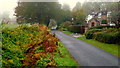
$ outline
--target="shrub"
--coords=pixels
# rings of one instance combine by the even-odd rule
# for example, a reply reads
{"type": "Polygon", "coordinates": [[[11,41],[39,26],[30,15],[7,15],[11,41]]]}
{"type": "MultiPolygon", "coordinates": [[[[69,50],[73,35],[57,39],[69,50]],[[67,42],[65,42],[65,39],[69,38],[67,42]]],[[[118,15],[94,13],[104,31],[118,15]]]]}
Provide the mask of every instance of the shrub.
{"type": "Polygon", "coordinates": [[[86,39],[92,39],[93,38],[93,34],[96,32],[98,32],[102,30],[100,29],[92,29],[90,30],[89,30],[85,33],[86,39]]]}
{"type": "Polygon", "coordinates": [[[73,26],[69,26],[68,29],[70,31],[75,33],[79,33],[83,34],[84,32],[84,26],[78,25],[71,25],[73,26]]]}
{"type": "Polygon", "coordinates": [[[102,20],[102,23],[100,24],[107,24],[107,20],[102,20]]]}
{"type": "Polygon", "coordinates": [[[98,41],[110,44],[120,44],[120,30],[116,29],[108,29],[108,30],[94,33],[93,38],[98,41]]]}
{"type": "MultiPolygon", "coordinates": [[[[2,29],[2,65],[4,68],[9,67],[26,67],[24,68],[29,67],[27,68],[34,66],[32,67],[46,66],[55,64],[56,63],[52,60],[54,59],[48,59],[51,57],[48,57],[54,53],[54,52],[58,51],[57,47],[59,46],[58,41],[59,43],[59,39],[58,39],[53,35],[51,34],[49,30],[47,30],[47,27],[43,25],[33,25],[29,26],[23,25],[21,25],[15,29],[11,29],[13,30],[6,28],[2,29]]],[[[52,56],[51,58],[53,58],[52,56]]]]}

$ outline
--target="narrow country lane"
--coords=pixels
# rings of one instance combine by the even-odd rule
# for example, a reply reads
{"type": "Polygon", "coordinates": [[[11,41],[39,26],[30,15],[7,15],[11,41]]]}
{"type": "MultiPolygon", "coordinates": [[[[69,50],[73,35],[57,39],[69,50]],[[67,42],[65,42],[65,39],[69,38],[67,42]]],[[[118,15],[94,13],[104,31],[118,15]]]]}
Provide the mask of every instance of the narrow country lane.
{"type": "Polygon", "coordinates": [[[82,41],[66,35],[63,33],[59,31],[54,31],[52,32],[56,34],[56,38],[57,36],[62,42],[68,50],[73,57],[80,65],[81,66],[118,66],[118,57],[115,56],[107,52],[92,45],[82,41]]]}

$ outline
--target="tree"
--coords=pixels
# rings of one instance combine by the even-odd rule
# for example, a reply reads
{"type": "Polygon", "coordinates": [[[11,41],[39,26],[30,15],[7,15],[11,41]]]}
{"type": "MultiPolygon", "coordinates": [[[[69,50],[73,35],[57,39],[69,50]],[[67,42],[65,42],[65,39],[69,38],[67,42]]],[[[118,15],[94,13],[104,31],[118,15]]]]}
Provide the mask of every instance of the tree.
{"type": "Polygon", "coordinates": [[[111,15],[110,13],[111,19],[111,21],[116,24],[116,27],[119,28],[120,26],[120,2],[116,2],[112,3],[111,5],[109,5],[111,9],[111,15]]]}
{"type": "Polygon", "coordinates": [[[80,1],[79,3],[78,1],[73,9],[74,11],[77,10],[78,10],[82,7],[80,1]]]}
{"type": "Polygon", "coordinates": [[[59,18],[58,25],[62,25],[60,24],[66,21],[71,21],[72,17],[71,11],[69,5],[65,4],[63,4],[61,11],[59,13],[59,18]]]}
{"type": "Polygon", "coordinates": [[[77,10],[72,11],[72,13],[74,20],[74,24],[76,25],[80,24],[81,25],[85,24],[85,20],[86,14],[83,10],[82,8],[77,10]]]}
{"type": "Polygon", "coordinates": [[[55,20],[51,19],[50,20],[48,27],[51,29],[56,29],[57,28],[57,24],[55,20]]]}
{"type": "Polygon", "coordinates": [[[66,11],[70,11],[70,8],[68,4],[63,4],[62,9],[66,11]]]}
{"type": "Polygon", "coordinates": [[[7,11],[4,11],[4,12],[0,14],[0,20],[2,23],[3,24],[7,23],[6,24],[10,21],[9,15],[11,14],[7,11]]]}
{"type": "Polygon", "coordinates": [[[60,15],[57,14],[61,11],[61,5],[57,2],[18,2],[18,5],[15,9],[16,16],[17,18],[17,22],[22,24],[23,23],[31,23],[32,24],[36,22],[37,23],[44,24],[48,25],[50,19],[53,19],[58,20],[60,16],[60,15]]]}

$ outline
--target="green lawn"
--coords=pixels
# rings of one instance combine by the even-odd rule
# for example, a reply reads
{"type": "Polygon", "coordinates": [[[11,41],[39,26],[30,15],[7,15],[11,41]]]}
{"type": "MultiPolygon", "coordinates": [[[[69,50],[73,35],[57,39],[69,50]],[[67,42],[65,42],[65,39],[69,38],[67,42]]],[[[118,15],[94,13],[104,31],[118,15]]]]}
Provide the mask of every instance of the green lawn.
{"type": "Polygon", "coordinates": [[[97,41],[93,39],[86,39],[84,35],[83,37],[80,37],[76,38],[86,42],[91,44],[106,51],[116,56],[120,57],[120,54],[118,54],[118,50],[120,50],[117,48],[120,48],[120,45],[112,44],[108,44],[97,41]]]}
{"type": "Polygon", "coordinates": [[[54,59],[57,64],[57,66],[79,66],[77,63],[71,56],[67,50],[63,45],[64,44],[59,43],[63,46],[59,47],[60,53],[56,53],[55,52],[56,56],[54,56],[54,59]]]}

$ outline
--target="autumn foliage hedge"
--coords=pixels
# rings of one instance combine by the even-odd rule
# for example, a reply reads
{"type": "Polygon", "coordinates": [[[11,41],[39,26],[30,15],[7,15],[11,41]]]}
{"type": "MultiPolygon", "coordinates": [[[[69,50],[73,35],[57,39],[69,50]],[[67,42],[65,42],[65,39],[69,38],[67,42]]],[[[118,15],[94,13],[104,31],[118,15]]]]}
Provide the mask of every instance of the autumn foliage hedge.
{"type": "Polygon", "coordinates": [[[2,31],[2,66],[3,68],[10,67],[28,67],[35,68],[37,65],[37,67],[42,66],[55,66],[56,64],[53,58],[53,55],[52,54],[57,51],[58,51],[57,47],[60,45],[58,45],[59,39],[57,39],[54,35],[49,32],[51,31],[48,31],[46,26],[42,25],[38,25],[26,26],[20,25],[20,26],[16,28],[11,30],[12,29],[4,28],[2,31]]]}

